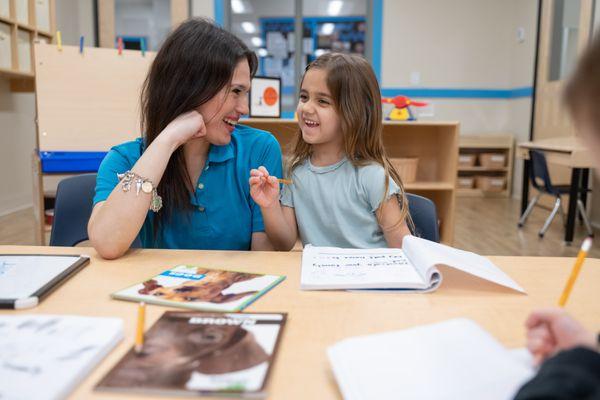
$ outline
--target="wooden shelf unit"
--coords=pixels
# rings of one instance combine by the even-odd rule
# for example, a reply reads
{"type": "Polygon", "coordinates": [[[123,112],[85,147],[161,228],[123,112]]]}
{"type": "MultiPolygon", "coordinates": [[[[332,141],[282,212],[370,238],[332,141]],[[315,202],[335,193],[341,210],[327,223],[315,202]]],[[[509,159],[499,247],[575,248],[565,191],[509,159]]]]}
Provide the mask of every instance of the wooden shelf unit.
{"type": "Polygon", "coordinates": [[[510,134],[492,134],[488,135],[470,135],[460,136],[459,141],[459,155],[476,155],[476,162],[475,166],[464,166],[458,165],[458,170],[457,179],[463,177],[470,177],[474,178],[480,176],[501,177],[505,179],[506,183],[503,191],[487,191],[475,187],[471,188],[463,188],[457,187],[457,195],[463,197],[509,197],[512,190],[512,180],[514,156],[514,137],[510,134]],[[496,167],[488,168],[479,164],[479,156],[484,153],[494,153],[503,154],[506,158],[504,167],[496,167]]]}
{"type": "Polygon", "coordinates": [[[11,80],[11,89],[15,91],[33,91],[34,77],[33,45],[37,41],[48,43],[52,42],[55,30],[55,0],[0,0],[0,75],[11,80]]]}
{"type": "MultiPolygon", "coordinates": [[[[452,245],[454,230],[455,186],[457,170],[459,127],[459,122],[444,122],[422,121],[406,122],[384,121],[384,140],[388,157],[419,157],[416,182],[404,184],[407,191],[429,198],[436,204],[440,226],[441,241],[452,245]]],[[[266,119],[253,118],[241,120],[242,124],[265,130],[273,133],[281,144],[283,153],[289,152],[291,143],[298,131],[297,121],[289,119],[266,119]]]]}

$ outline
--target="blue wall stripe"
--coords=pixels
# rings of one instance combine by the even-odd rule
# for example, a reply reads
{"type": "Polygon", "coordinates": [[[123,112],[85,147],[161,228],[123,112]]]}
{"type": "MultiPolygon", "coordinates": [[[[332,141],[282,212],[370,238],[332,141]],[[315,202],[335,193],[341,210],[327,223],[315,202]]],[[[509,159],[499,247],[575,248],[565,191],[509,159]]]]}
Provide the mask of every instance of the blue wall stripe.
{"type": "Polygon", "coordinates": [[[223,26],[224,18],[224,0],[214,0],[214,19],[217,24],[222,27],[223,26]]]}
{"type": "Polygon", "coordinates": [[[383,0],[373,0],[373,20],[371,25],[373,30],[372,35],[372,67],[381,86],[381,76],[382,50],[383,12],[383,0]]]}
{"type": "Polygon", "coordinates": [[[512,99],[524,97],[531,97],[533,92],[533,87],[526,87],[507,89],[473,89],[431,88],[421,88],[406,87],[402,88],[381,88],[382,96],[387,97],[393,97],[398,95],[402,95],[414,98],[448,98],[493,99],[512,99]]]}

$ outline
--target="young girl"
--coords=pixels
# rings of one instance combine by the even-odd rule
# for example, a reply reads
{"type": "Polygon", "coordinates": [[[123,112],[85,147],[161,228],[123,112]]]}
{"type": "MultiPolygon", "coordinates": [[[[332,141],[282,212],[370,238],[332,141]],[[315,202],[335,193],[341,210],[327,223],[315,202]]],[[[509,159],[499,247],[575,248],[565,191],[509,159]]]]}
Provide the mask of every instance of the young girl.
{"type": "Polygon", "coordinates": [[[366,60],[358,56],[330,53],[320,57],[307,66],[302,82],[297,110],[300,130],[288,166],[288,175],[292,183],[284,186],[280,197],[278,180],[264,167],[251,170],[250,195],[261,208],[267,236],[277,250],[291,250],[299,234],[303,244],[354,248],[401,247],[403,236],[410,234],[406,221],[409,217],[406,199],[401,181],[385,154],[382,136],[382,111],[380,90],[374,72],[366,60]]]}

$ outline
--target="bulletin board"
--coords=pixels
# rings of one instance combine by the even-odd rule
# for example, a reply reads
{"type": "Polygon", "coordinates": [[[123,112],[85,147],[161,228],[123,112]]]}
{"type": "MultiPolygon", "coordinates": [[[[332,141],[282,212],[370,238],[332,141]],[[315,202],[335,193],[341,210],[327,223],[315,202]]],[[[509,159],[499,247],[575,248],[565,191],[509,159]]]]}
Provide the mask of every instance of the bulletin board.
{"type": "Polygon", "coordinates": [[[156,53],[131,50],[124,50],[84,47],[82,52],[78,46],[63,46],[59,49],[56,45],[36,43],[34,50],[35,77],[38,132],[37,139],[39,152],[105,152],[115,145],[140,136],[140,90],[156,53]]]}

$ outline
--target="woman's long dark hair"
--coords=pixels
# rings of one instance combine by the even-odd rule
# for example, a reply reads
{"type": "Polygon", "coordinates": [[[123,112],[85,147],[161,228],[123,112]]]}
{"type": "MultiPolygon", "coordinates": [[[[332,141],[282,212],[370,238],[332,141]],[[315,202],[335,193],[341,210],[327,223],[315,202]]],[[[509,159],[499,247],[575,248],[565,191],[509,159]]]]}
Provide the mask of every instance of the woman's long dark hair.
{"type": "MultiPolygon", "coordinates": [[[[239,38],[216,25],[208,19],[196,18],[182,23],[166,40],[157,54],[142,88],[141,97],[141,130],[144,134],[146,147],[150,145],[172,120],[183,113],[191,111],[212,99],[216,95],[231,81],[235,68],[240,61],[247,59],[252,77],[256,73],[257,57],[239,38]]],[[[182,146],[172,154],[157,190],[163,199],[164,208],[154,218],[154,235],[156,239],[160,225],[172,215],[173,210],[190,210],[189,197],[194,185],[186,168],[182,146]]]]}

